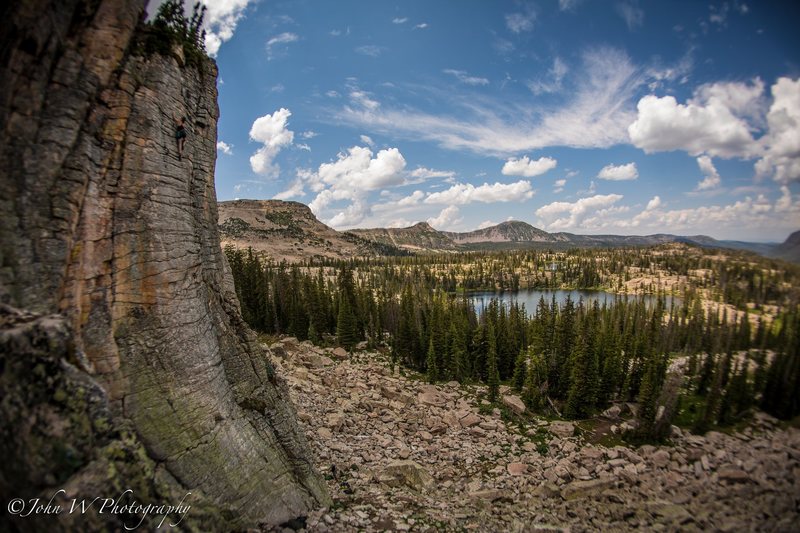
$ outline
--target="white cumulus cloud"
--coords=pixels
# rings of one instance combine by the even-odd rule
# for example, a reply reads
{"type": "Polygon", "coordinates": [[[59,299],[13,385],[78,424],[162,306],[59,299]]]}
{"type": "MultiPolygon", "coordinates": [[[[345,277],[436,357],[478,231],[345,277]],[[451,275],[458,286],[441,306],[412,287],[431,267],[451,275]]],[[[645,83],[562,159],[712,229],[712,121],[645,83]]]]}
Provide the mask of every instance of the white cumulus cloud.
{"type": "Polygon", "coordinates": [[[425,203],[432,204],[440,204],[461,205],[476,202],[488,203],[518,201],[529,199],[535,195],[530,182],[522,180],[514,183],[507,184],[497,183],[491,184],[485,183],[477,187],[468,183],[458,183],[443,191],[432,193],[425,199],[425,203]]]}
{"type": "Polygon", "coordinates": [[[409,173],[409,176],[416,182],[417,182],[433,178],[451,178],[455,177],[455,172],[449,171],[429,169],[425,167],[419,167],[409,173]]]}
{"type": "Polygon", "coordinates": [[[627,164],[619,165],[610,164],[603,167],[597,176],[600,179],[614,181],[619,181],[634,180],[639,177],[638,170],[635,163],[632,162],[627,164]]]}
{"type": "Polygon", "coordinates": [[[205,45],[208,55],[215,58],[222,43],[231,39],[235,31],[237,24],[244,15],[245,9],[252,0],[201,0],[207,8],[204,19],[204,26],[206,30],[205,45]]]}
{"type": "Polygon", "coordinates": [[[574,202],[554,202],[538,208],[535,213],[540,219],[539,224],[549,229],[559,230],[579,227],[584,219],[600,210],[611,207],[624,197],[618,194],[609,194],[607,195],[597,195],[581,199],[574,202]]]}
{"type": "Polygon", "coordinates": [[[443,209],[438,216],[430,218],[427,221],[433,228],[445,230],[454,225],[462,221],[463,219],[459,217],[460,213],[459,208],[453,205],[451,205],[443,209]]]}
{"type": "Polygon", "coordinates": [[[780,78],[772,87],[773,102],[767,115],[768,132],[760,141],[765,151],[764,155],[756,164],[756,172],[760,178],[771,174],[775,180],[781,183],[786,183],[800,180],[800,79],[794,80],[787,78],[780,78]]]}
{"type": "Polygon", "coordinates": [[[503,175],[514,176],[532,177],[544,174],[544,173],[557,167],[557,160],[549,157],[541,157],[536,160],[531,160],[528,156],[524,156],[518,159],[514,158],[509,158],[503,166],[501,171],[503,175]]]}
{"type": "Polygon", "coordinates": [[[282,108],[273,113],[257,118],[252,125],[249,134],[250,139],[263,144],[250,158],[250,166],[255,173],[270,177],[276,177],[280,170],[278,165],[274,163],[274,159],[283,148],[292,144],[295,133],[288,129],[288,118],[292,115],[288,109],[282,108]]]}
{"type": "Polygon", "coordinates": [[[715,189],[719,187],[721,183],[721,178],[712,160],[709,156],[699,156],[697,160],[698,165],[705,178],[697,184],[697,190],[700,191],[715,189]]]}
{"type": "Polygon", "coordinates": [[[232,155],[233,153],[232,151],[233,145],[228,144],[223,141],[218,141],[216,147],[218,151],[226,155],[232,155]]]}
{"type": "Polygon", "coordinates": [[[299,171],[297,178],[288,190],[280,193],[281,197],[288,197],[308,186],[316,195],[309,205],[313,212],[322,218],[325,213],[329,212],[331,204],[343,201],[351,203],[342,209],[336,209],[334,215],[327,222],[334,227],[343,227],[356,225],[371,213],[372,209],[367,199],[369,192],[398,186],[407,183],[408,175],[405,171],[406,161],[397,148],[382,149],[375,155],[369,147],[354,146],[345,152],[339,153],[335,161],[321,164],[316,171],[309,170],[299,171]]]}
{"type": "Polygon", "coordinates": [[[658,208],[662,205],[662,201],[658,195],[656,195],[649,201],[645,209],[647,211],[651,211],[658,208]]]}
{"type": "Polygon", "coordinates": [[[628,129],[631,142],[648,153],[675,150],[684,150],[695,157],[704,153],[709,155],[729,158],[755,155],[756,147],[747,118],[757,114],[763,89],[763,83],[757,79],[750,83],[718,83],[701,87],[686,104],[681,104],[672,96],[659,97],[652,95],[645,96],[637,103],[638,116],[628,129]]]}

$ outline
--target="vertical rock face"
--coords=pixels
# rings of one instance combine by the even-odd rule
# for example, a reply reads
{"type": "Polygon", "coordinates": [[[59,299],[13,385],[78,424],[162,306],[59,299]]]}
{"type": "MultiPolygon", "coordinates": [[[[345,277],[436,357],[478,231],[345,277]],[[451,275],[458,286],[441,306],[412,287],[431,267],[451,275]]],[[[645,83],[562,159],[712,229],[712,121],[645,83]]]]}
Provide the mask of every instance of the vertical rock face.
{"type": "MultiPolygon", "coordinates": [[[[0,35],[0,302],[35,313],[58,314],[66,329],[56,350],[36,348],[36,357],[50,360],[53,380],[71,391],[86,380],[95,401],[107,406],[112,427],[131,428],[131,439],[146,450],[147,461],[169,481],[170,490],[154,488],[156,495],[185,488],[202,498],[210,515],[219,510],[239,527],[263,521],[276,524],[328,501],[324,487],[311,465],[307,444],[299,430],[283,383],[243,322],[219,241],[213,172],[216,152],[216,66],[209,60],[199,68],[183,66],[180,57],[144,56],[137,51],[137,28],[143,8],[142,0],[37,0],[10,6],[0,35]],[[187,117],[189,135],[181,161],[177,157],[173,117],[187,117]]],[[[44,379],[22,372],[11,381],[10,373],[31,343],[11,340],[22,335],[19,324],[44,320],[5,308],[3,348],[0,370],[0,393],[17,399],[0,408],[4,423],[25,420],[26,410],[50,409],[54,403],[44,379]],[[41,384],[42,394],[32,394],[41,384]]],[[[15,470],[3,468],[0,485],[3,497],[31,497],[55,487],[55,479],[36,474],[23,457],[15,470]]],[[[64,444],[80,449],[79,460],[71,462],[61,476],[74,481],[87,477],[99,454],[82,438],[80,447],[71,441],[68,422],[64,444]]],[[[15,446],[27,446],[26,436],[9,431],[4,449],[14,455],[15,446]]],[[[54,410],[65,418],[81,417],[80,409],[54,410]]],[[[84,413],[96,427],[96,409],[84,413]]],[[[103,437],[104,442],[121,437],[113,431],[103,437]]]]}

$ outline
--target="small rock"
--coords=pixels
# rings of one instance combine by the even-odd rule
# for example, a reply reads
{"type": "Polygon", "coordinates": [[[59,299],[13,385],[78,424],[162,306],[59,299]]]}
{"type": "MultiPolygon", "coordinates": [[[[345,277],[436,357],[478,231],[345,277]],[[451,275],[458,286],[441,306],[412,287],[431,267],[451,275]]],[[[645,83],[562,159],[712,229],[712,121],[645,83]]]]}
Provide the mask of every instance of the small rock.
{"type": "Polygon", "coordinates": [[[573,436],[575,428],[574,424],[570,422],[564,421],[555,421],[550,424],[549,429],[550,433],[562,438],[565,438],[573,436]]]}
{"type": "Polygon", "coordinates": [[[518,414],[523,414],[526,410],[526,406],[518,396],[512,395],[506,395],[502,397],[502,403],[513,411],[518,414]]]}
{"type": "Polygon", "coordinates": [[[341,347],[336,347],[332,352],[332,356],[337,359],[343,360],[348,358],[348,353],[345,349],[341,347]]]}
{"type": "Polygon", "coordinates": [[[460,425],[465,428],[468,428],[476,425],[481,422],[481,418],[477,415],[473,413],[470,413],[465,416],[459,420],[460,425]]]}
{"type": "Polygon", "coordinates": [[[493,502],[505,499],[509,499],[506,493],[498,489],[484,489],[469,493],[470,498],[476,499],[480,499],[489,502],[493,502]]]}
{"type": "Polygon", "coordinates": [[[417,398],[419,402],[423,404],[428,405],[439,407],[443,407],[447,404],[448,398],[439,392],[431,391],[419,393],[417,398]]]}
{"type": "Polygon", "coordinates": [[[720,481],[725,481],[731,483],[747,483],[752,480],[747,473],[740,469],[733,467],[723,467],[717,471],[720,481]]]}
{"type": "Polygon", "coordinates": [[[405,460],[401,461],[395,461],[386,466],[378,476],[377,480],[390,486],[396,486],[405,485],[415,490],[421,491],[431,489],[435,482],[433,477],[419,464],[411,460],[405,460]]]}
{"type": "Polygon", "coordinates": [[[528,471],[528,465],[524,463],[518,462],[512,462],[507,465],[507,471],[509,475],[514,476],[520,476],[526,474],[528,471]]]}
{"type": "Polygon", "coordinates": [[[314,354],[306,354],[301,360],[301,364],[307,367],[312,368],[319,368],[333,364],[333,360],[325,356],[314,354]]]}
{"type": "Polygon", "coordinates": [[[341,412],[337,412],[328,415],[326,419],[326,427],[327,427],[333,430],[338,430],[342,425],[344,421],[344,414],[341,412]]]}
{"type": "Polygon", "coordinates": [[[560,495],[560,490],[558,486],[550,481],[543,481],[533,492],[534,495],[546,498],[553,498],[560,495]]]}
{"type": "Polygon", "coordinates": [[[561,495],[564,500],[571,500],[593,496],[613,487],[615,483],[612,478],[598,478],[600,479],[585,481],[574,481],[565,486],[561,491],[561,495]]]}
{"type": "Polygon", "coordinates": [[[670,453],[666,450],[659,450],[652,454],[651,458],[653,463],[656,467],[663,468],[668,466],[670,461],[670,453]]]}

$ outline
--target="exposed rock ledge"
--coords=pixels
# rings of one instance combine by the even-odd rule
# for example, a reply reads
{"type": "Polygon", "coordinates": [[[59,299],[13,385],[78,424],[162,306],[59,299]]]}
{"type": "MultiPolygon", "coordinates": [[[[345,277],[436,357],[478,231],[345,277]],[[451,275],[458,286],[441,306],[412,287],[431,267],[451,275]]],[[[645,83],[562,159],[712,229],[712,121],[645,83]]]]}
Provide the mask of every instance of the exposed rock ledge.
{"type": "MultiPolygon", "coordinates": [[[[216,67],[209,59],[201,69],[184,67],[176,57],[141,57],[135,46],[144,0],[34,0],[6,9],[0,36],[0,273],[0,301],[24,311],[7,308],[0,365],[3,464],[0,468],[0,498],[45,496],[66,485],[88,497],[111,495],[118,477],[94,470],[114,441],[142,459],[142,472],[128,471],[127,482],[154,491],[137,496],[168,504],[173,495],[191,489],[205,530],[215,518],[233,527],[282,522],[327,502],[327,490],[314,470],[284,384],[243,322],[219,242],[214,181],[217,118],[216,67]],[[188,116],[190,135],[182,161],[176,155],[173,116],[188,116]],[[56,343],[18,343],[9,339],[29,338],[30,328],[58,331],[56,343]],[[45,467],[56,444],[64,458],[48,476],[45,467]],[[63,395],[86,391],[85,405],[66,405],[63,395]],[[29,366],[31,357],[41,358],[43,372],[29,366]]],[[[50,520],[50,528],[77,526],[50,520]]]]}

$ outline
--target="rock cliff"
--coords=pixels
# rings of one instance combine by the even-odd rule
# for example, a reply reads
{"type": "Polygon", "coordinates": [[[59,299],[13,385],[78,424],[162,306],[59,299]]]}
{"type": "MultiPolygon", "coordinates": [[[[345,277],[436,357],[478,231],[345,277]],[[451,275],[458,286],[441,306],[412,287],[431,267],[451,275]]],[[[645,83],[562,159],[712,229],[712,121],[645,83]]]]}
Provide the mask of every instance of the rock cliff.
{"type": "MultiPolygon", "coordinates": [[[[228,267],[220,248],[214,181],[217,110],[214,62],[188,67],[177,49],[171,56],[143,54],[140,46],[144,0],[34,0],[6,6],[0,31],[0,139],[0,325],[0,419],[2,423],[0,494],[4,500],[49,495],[62,487],[81,497],[107,496],[122,485],[139,487],[136,497],[174,504],[189,490],[195,507],[182,526],[206,529],[215,523],[240,528],[261,522],[277,524],[328,502],[326,488],[314,471],[305,437],[299,432],[284,383],[241,318],[228,267]],[[173,117],[187,116],[189,136],[182,160],[177,159],[173,117]]],[[[90,518],[60,516],[47,526],[77,527],[73,521],[90,518]]],[[[29,529],[34,522],[19,518],[15,527],[29,529]]]]}

